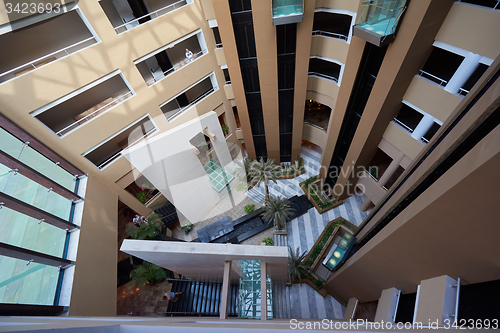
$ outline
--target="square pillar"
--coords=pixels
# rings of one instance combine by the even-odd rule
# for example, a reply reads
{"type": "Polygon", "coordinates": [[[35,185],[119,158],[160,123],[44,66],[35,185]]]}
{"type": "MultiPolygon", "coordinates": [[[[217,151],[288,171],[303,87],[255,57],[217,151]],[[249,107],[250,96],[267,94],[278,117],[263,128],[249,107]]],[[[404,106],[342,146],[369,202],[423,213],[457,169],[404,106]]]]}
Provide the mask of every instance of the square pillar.
{"type": "Polygon", "coordinates": [[[267,266],[265,262],[261,260],[261,320],[267,320],[267,266]]]}
{"type": "Polygon", "coordinates": [[[224,268],[223,279],[223,283],[221,295],[220,314],[220,319],[227,319],[228,315],[228,311],[229,297],[230,287],[231,269],[232,261],[225,261],[224,268]]]}

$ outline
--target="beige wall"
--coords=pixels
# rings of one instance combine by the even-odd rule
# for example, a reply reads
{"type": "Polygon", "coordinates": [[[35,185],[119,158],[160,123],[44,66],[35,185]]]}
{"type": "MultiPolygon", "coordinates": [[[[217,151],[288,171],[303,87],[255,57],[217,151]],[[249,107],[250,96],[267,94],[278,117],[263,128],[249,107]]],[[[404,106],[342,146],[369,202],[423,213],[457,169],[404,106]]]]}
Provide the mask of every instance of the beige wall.
{"type": "Polygon", "coordinates": [[[224,0],[212,0],[214,11],[217,17],[219,30],[221,37],[225,57],[231,79],[231,85],[233,90],[235,103],[237,107],[246,149],[249,158],[253,159],[256,158],[247,106],[244,88],[242,80],[241,72],[232,23],[230,10],[228,2],[224,0]]]}
{"type": "Polygon", "coordinates": [[[393,122],[390,122],[385,131],[382,137],[386,140],[399,150],[411,159],[414,159],[420,152],[424,146],[421,142],[413,138],[408,132],[404,130],[393,122]]]}
{"type": "Polygon", "coordinates": [[[116,316],[117,247],[118,235],[117,219],[118,209],[117,195],[92,176],[88,179],[78,246],[74,277],[69,314],[73,316],[116,316]]]}
{"type": "Polygon", "coordinates": [[[357,12],[360,1],[354,0],[316,0],[316,8],[329,8],[340,9],[349,10],[353,12],[357,12]]]}
{"type": "Polygon", "coordinates": [[[339,85],[335,81],[322,78],[314,76],[308,76],[307,91],[313,91],[320,94],[327,96],[332,99],[334,106],[339,93],[339,85]]]}
{"type": "MultiPolygon", "coordinates": [[[[82,227],[70,313],[77,315],[116,315],[116,255],[117,199],[144,216],[151,211],[115,182],[131,170],[131,164],[122,157],[101,171],[80,155],[146,114],[150,115],[161,133],[216,108],[222,104],[231,107],[222,88],[225,82],[215,54],[215,43],[213,34],[208,25],[199,0],[119,35],[115,32],[98,1],[79,1],[79,7],[99,37],[101,42],[29,73],[0,85],[0,109],[2,113],[83,171],[89,174],[89,194],[85,205],[84,218],[87,227],[82,227]],[[117,69],[121,71],[137,95],[117,106],[63,138],[59,138],[29,113],[117,69]],[[149,88],[134,64],[134,60],[186,35],[201,28],[207,45],[208,53],[149,88]],[[158,106],[212,72],[215,72],[219,89],[173,121],[169,123],[158,106]]],[[[230,126],[234,118],[231,113],[228,117],[230,126]]]]}
{"type": "Polygon", "coordinates": [[[255,35],[255,43],[256,47],[261,96],[264,120],[267,154],[269,158],[274,159],[275,163],[280,163],[280,147],[279,124],[278,91],[276,29],[272,21],[272,0],[252,0],[252,9],[253,27],[255,35]]]}
{"type": "Polygon", "coordinates": [[[322,129],[316,127],[309,124],[304,123],[303,126],[302,136],[302,140],[305,140],[310,142],[318,146],[322,149],[323,149],[326,143],[326,132],[322,129]]]}
{"type": "Polygon", "coordinates": [[[224,53],[224,49],[222,48],[218,48],[214,49],[214,51],[215,54],[217,59],[217,63],[219,66],[226,65],[226,61],[224,53]]]}
{"type": "Polygon", "coordinates": [[[314,55],[336,60],[344,64],[346,60],[349,47],[349,44],[345,41],[340,39],[318,36],[314,36],[312,39],[310,55],[312,56],[314,55]]]}
{"type": "Polygon", "coordinates": [[[431,82],[418,76],[415,76],[407,90],[404,96],[404,99],[427,113],[444,122],[452,112],[462,99],[460,96],[447,92],[442,88],[431,82]]]}
{"type": "Polygon", "coordinates": [[[310,0],[304,2],[304,10],[303,21],[297,24],[297,31],[296,56],[294,94],[293,128],[292,141],[292,161],[295,156],[300,156],[304,113],[304,104],[307,97],[308,66],[310,54],[312,35],[312,29],[314,14],[314,10],[315,0],[310,0]]]}
{"type": "Polygon", "coordinates": [[[500,53],[500,36],[497,31],[500,31],[500,12],[488,8],[465,4],[466,3],[455,3],[436,37],[436,40],[442,42],[485,56],[491,59],[495,59],[500,53]]]}

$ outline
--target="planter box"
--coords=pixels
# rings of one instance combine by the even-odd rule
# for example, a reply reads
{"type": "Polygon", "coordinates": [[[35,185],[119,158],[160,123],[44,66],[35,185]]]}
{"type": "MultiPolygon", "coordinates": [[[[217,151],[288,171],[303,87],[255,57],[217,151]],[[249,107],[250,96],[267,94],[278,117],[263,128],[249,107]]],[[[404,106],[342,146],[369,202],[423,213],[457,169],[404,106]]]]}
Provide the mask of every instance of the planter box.
{"type": "Polygon", "coordinates": [[[304,185],[305,181],[300,183],[299,184],[300,188],[301,188],[310,201],[318,212],[320,214],[322,214],[330,210],[343,204],[343,200],[339,200],[334,203],[330,206],[325,208],[320,208],[316,201],[313,199],[307,190],[304,185]]]}
{"type": "MultiPolygon", "coordinates": [[[[337,221],[341,220],[345,220],[344,218],[340,217],[331,221],[327,224],[322,232],[306,256],[304,260],[304,262],[308,262],[307,261],[311,256],[314,249],[319,243],[321,240],[328,227],[335,223],[337,221]]],[[[327,248],[329,244],[328,242],[331,242],[331,239],[327,240],[327,245],[324,246],[320,254],[315,260],[316,263],[317,259],[321,257],[322,253],[324,254],[325,249],[327,248]]],[[[335,228],[334,229],[330,238],[332,238],[337,234],[340,226],[343,226],[341,225],[340,225],[335,228]]],[[[311,270],[314,270],[315,267],[311,266],[311,270]]]]}

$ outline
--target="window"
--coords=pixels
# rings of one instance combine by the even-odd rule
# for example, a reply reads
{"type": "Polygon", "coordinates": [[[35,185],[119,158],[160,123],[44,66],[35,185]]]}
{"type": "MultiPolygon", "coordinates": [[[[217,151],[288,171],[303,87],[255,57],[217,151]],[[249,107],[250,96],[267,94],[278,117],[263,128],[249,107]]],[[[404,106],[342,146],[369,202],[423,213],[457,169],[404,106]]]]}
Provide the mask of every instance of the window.
{"type": "Polygon", "coordinates": [[[395,119],[398,124],[402,126],[411,133],[413,132],[424,116],[419,112],[415,110],[406,104],[404,102],[398,114],[395,119]]]}
{"type": "Polygon", "coordinates": [[[310,58],[309,65],[309,75],[317,76],[326,79],[334,81],[338,83],[340,75],[341,69],[341,65],[337,64],[336,62],[328,61],[324,59],[314,57],[310,58]]]}
{"type": "Polygon", "coordinates": [[[223,72],[225,79],[225,84],[231,84],[231,78],[230,80],[229,72],[227,68],[225,68],[224,67],[223,72]]]}
{"type": "Polygon", "coordinates": [[[212,30],[215,39],[216,45],[217,48],[221,48],[223,47],[219,31],[218,27],[213,27],[212,30]]]}
{"type": "Polygon", "coordinates": [[[71,93],[32,112],[31,115],[36,118],[60,137],[62,137],[82,126],[132,97],[135,93],[120,71],[115,71],[71,93]]]}
{"type": "Polygon", "coordinates": [[[200,29],[162,47],[140,58],[134,62],[145,82],[150,86],[160,81],[166,77],[195,61],[200,57],[208,53],[204,37],[200,29]]]}
{"type": "Polygon", "coordinates": [[[84,174],[66,162],[57,163],[45,156],[60,158],[47,148],[41,146],[36,140],[0,115],[0,152],[3,156],[0,168],[0,302],[14,306],[20,305],[48,306],[54,315],[61,311],[60,306],[68,306],[59,299],[64,269],[74,264],[67,257],[67,245],[70,237],[78,237],[68,232],[80,228],[72,222],[75,217],[74,206],[80,204],[81,198],[77,193],[79,189],[78,182],[85,181],[64,168],[80,174],[84,174]],[[31,138],[30,143],[25,143],[9,132],[13,130],[31,138]],[[34,147],[42,148],[42,152],[36,151],[34,147]]]}
{"type": "Polygon", "coordinates": [[[464,59],[465,58],[459,55],[437,47],[434,47],[426,63],[423,68],[420,72],[420,75],[440,85],[446,85],[455,73],[458,68],[464,59]]]}
{"type": "MultiPolygon", "coordinates": [[[[54,13],[47,13],[35,15],[33,19],[36,23],[0,35],[0,45],[2,45],[2,52],[0,52],[0,83],[7,81],[28,73],[40,67],[79,51],[100,41],[96,34],[88,23],[84,16],[78,8],[71,10],[71,5],[65,5],[61,11],[68,11],[54,17],[54,13]]],[[[29,22],[28,19],[22,22],[29,22]]]]}
{"type": "Polygon", "coordinates": [[[162,16],[193,2],[193,0],[158,0],[154,1],[134,0],[100,0],[99,3],[109,20],[117,34],[119,34],[137,27],[149,21],[162,16]]]}
{"type": "Polygon", "coordinates": [[[313,32],[313,36],[323,36],[341,39],[347,41],[351,27],[352,17],[349,15],[342,14],[329,12],[318,11],[314,13],[313,32]]]}
{"type": "Polygon", "coordinates": [[[146,115],[99,144],[97,146],[86,152],[82,155],[86,158],[101,170],[108,166],[121,157],[121,151],[128,148],[147,137],[158,130],[150,117],[146,115]]]}
{"type": "Polygon", "coordinates": [[[212,73],[191,86],[173,98],[162,104],[160,107],[168,121],[174,120],[177,116],[181,114],[193,105],[197,103],[218,89],[216,79],[214,73],[212,73]]]}

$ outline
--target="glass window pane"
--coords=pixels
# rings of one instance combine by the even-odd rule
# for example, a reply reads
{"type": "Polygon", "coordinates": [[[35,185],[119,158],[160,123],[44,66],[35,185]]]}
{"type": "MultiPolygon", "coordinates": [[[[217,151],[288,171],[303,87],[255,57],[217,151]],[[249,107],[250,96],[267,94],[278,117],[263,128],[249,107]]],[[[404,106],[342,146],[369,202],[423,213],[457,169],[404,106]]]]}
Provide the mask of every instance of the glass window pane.
{"type": "Polygon", "coordinates": [[[17,212],[4,206],[0,211],[0,242],[1,242],[50,255],[59,257],[63,257],[64,248],[66,237],[66,231],[51,225],[43,222],[39,224],[38,220],[17,212]]]}
{"type": "Polygon", "coordinates": [[[0,149],[6,153],[56,182],[71,191],[75,191],[76,180],[74,179],[74,175],[72,175],[55,163],[32,148],[28,146],[25,147],[23,142],[13,136],[2,128],[0,128],[0,149]]]}
{"type": "Polygon", "coordinates": [[[52,191],[49,192],[48,189],[18,173],[10,172],[12,170],[0,163],[0,191],[18,199],[52,214],[66,220],[69,220],[72,203],[71,201],[59,195],[52,191]]]}
{"type": "Polygon", "coordinates": [[[49,305],[53,305],[55,297],[59,275],[58,268],[41,264],[32,263],[27,266],[26,261],[8,257],[0,256],[0,303],[13,303],[26,304],[49,305]]]}

